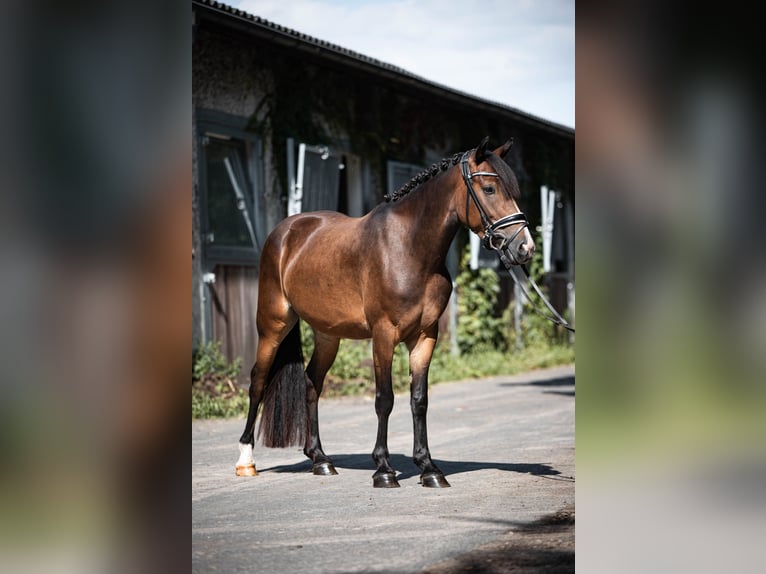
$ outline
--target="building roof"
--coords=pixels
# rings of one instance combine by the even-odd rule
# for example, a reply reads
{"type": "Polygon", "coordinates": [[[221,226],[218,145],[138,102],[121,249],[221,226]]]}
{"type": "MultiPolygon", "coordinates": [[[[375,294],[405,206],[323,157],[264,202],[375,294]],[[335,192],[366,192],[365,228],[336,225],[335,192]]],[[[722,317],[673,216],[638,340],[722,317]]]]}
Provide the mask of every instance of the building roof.
{"type": "Polygon", "coordinates": [[[192,4],[196,11],[195,18],[196,24],[200,16],[223,25],[296,49],[308,51],[316,55],[339,61],[346,65],[356,67],[379,76],[386,77],[396,82],[407,84],[424,91],[435,93],[440,96],[492,112],[510,116],[516,121],[561,136],[574,139],[574,129],[549,121],[512,107],[475,96],[434,82],[393,65],[367,56],[332,43],[307,35],[222,3],[211,0],[192,0],[192,4]]]}

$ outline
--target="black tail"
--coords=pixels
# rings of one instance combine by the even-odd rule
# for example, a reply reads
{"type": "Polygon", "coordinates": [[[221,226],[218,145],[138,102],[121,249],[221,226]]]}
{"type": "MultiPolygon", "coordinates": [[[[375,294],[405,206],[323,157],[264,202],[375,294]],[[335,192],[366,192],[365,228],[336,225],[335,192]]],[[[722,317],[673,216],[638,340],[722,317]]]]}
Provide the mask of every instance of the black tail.
{"type": "Polygon", "coordinates": [[[307,431],[307,411],[306,382],[300,332],[300,321],[294,326],[280,345],[270,370],[264,395],[262,412],[258,435],[264,446],[277,448],[304,445],[307,431]]]}

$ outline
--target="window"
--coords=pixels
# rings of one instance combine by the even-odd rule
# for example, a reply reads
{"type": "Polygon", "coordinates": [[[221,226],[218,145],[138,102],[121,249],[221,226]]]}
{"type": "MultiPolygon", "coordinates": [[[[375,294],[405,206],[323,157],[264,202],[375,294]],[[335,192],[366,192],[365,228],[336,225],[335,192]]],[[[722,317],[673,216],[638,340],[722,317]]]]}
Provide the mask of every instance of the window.
{"type": "Polygon", "coordinates": [[[198,131],[201,143],[198,156],[202,206],[201,214],[202,236],[208,263],[256,264],[265,236],[265,216],[261,158],[261,142],[256,134],[246,131],[247,119],[199,109],[198,113],[198,131]]]}
{"type": "Polygon", "coordinates": [[[415,176],[425,169],[421,166],[401,162],[389,161],[387,165],[387,193],[391,194],[415,176]]]}
{"type": "Polygon", "coordinates": [[[251,192],[252,188],[246,175],[245,165],[246,149],[243,142],[214,139],[209,137],[207,141],[207,189],[208,241],[216,245],[246,247],[257,247],[258,243],[256,239],[252,218],[254,198],[251,192]]]}
{"type": "Polygon", "coordinates": [[[288,150],[288,185],[290,189],[288,200],[288,215],[304,212],[323,210],[343,211],[342,202],[347,201],[345,194],[346,180],[340,173],[345,167],[341,156],[326,146],[317,146],[301,143],[297,144],[297,166],[295,158],[296,145],[292,138],[288,138],[287,142],[288,150]],[[344,193],[340,193],[342,186],[344,193]]]}

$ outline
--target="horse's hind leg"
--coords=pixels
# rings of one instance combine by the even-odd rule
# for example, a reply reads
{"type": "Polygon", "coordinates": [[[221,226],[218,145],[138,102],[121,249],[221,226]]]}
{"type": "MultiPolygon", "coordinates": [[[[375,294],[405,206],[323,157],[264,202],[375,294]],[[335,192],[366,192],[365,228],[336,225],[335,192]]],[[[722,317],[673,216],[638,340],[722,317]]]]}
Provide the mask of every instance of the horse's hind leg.
{"type": "Polygon", "coordinates": [[[336,357],[340,340],[315,331],[314,338],[315,344],[314,351],[306,371],[307,377],[307,389],[308,431],[304,451],[305,455],[311,459],[313,464],[313,474],[318,475],[332,475],[337,474],[331,460],[323,451],[319,435],[318,418],[318,400],[322,392],[324,379],[336,357]]]}
{"type": "Polygon", "coordinates": [[[436,333],[431,334],[423,334],[410,349],[411,401],[411,407],[413,419],[414,439],[413,460],[421,470],[421,484],[425,487],[450,487],[442,472],[432,461],[428,444],[426,418],[428,403],[428,371],[436,341],[436,333]]]}
{"type": "Polygon", "coordinates": [[[277,320],[265,322],[260,314],[258,318],[258,328],[259,334],[256,360],[250,373],[250,387],[249,391],[250,403],[247,413],[247,419],[243,433],[239,440],[239,459],[237,460],[236,471],[237,476],[255,476],[257,473],[255,469],[255,460],[253,456],[253,448],[255,444],[255,421],[271,367],[277,354],[279,346],[298,320],[296,316],[290,312],[286,321],[277,320]]]}
{"type": "MultiPolygon", "coordinates": [[[[240,455],[236,465],[236,476],[255,476],[257,473],[253,456],[255,422],[257,413],[263,394],[265,386],[265,374],[268,370],[263,373],[259,365],[261,360],[259,358],[251,369],[250,377],[249,398],[249,409],[244,431],[239,440],[239,447],[240,455]]],[[[273,359],[273,354],[270,360],[264,356],[265,360],[270,363],[273,359]]],[[[261,345],[259,340],[259,347],[258,356],[262,356],[260,350],[261,345]]],[[[276,350],[272,351],[275,355],[276,350]]]]}

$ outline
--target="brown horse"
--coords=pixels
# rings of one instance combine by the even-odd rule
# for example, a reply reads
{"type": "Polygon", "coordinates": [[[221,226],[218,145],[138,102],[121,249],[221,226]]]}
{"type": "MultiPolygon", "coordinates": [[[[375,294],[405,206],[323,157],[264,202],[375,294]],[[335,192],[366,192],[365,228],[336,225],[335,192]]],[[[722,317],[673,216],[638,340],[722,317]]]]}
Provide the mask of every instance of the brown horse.
{"type": "Polygon", "coordinates": [[[433,461],[428,448],[426,422],[428,370],[438,333],[438,320],[447,306],[453,285],[444,263],[448,249],[461,224],[483,237],[485,244],[518,265],[529,261],[535,248],[525,218],[515,203],[519,196],[518,180],[504,160],[512,142],[489,152],[486,139],[476,148],[433,165],[360,219],[333,212],[310,212],[289,217],[278,224],[265,243],[261,257],[257,325],[259,337],[256,362],[251,372],[250,403],[236,468],[237,476],[257,475],[253,458],[254,430],[257,412],[262,399],[264,406],[259,432],[265,446],[278,447],[304,445],[304,453],[312,460],[314,475],[337,474],[331,460],[323,451],[319,437],[317,405],[325,377],[336,356],[341,338],[372,339],[376,389],[375,408],[378,419],[377,439],[372,456],[377,468],[373,476],[374,487],[399,487],[394,470],[389,463],[387,428],[394,401],[391,372],[394,349],[403,341],[409,350],[412,413],[414,426],[414,461],[421,470],[422,486],[443,487],[450,486],[433,461]],[[314,329],[315,349],[305,372],[300,342],[299,317],[314,329]]]}

